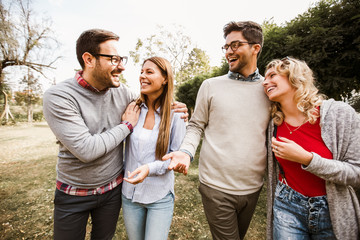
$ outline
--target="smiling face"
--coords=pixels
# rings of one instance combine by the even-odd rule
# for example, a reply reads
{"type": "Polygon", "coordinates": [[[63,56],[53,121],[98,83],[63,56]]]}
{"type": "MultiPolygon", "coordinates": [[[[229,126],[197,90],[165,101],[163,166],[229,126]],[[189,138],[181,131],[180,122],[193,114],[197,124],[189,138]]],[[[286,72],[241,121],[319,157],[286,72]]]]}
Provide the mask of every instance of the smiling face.
{"type": "Polygon", "coordinates": [[[151,61],[147,60],[143,65],[141,70],[141,74],[139,78],[141,91],[141,94],[147,95],[148,98],[154,100],[158,98],[161,94],[167,82],[166,78],[163,75],[160,69],[156,64],[151,61]]]}
{"type": "Polygon", "coordinates": [[[265,75],[265,79],[263,83],[263,85],[265,93],[271,101],[280,103],[289,99],[293,99],[296,90],[290,83],[287,76],[281,75],[273,68],[269,68],[266,72],[265,75]]]}
{"type": "MultiPolygon", "coordinates": [[[[111,63],[111,58],[107,57],[99,56],[96,60],[96,64],[94,69],[92,73],[93,77],[96,81],[96,88],[100,90],[113,87],[119,87],[120,83],[119,79],[120,75],[125,69],[121,62],[116,66],[111,63]]],[[[109,40],[100,44],[100,54],[113,55],[119,55],[118,50],[118,41],[114,40],[109,40]]]]}
{"type": "MultiPolygon", "coordinates": [[[[247,76],[247,69],[251,67],[250,72],[251,74],[256,68],[256,57],[258,52],[254,46],[254,45],[246,43],[242,43],[234,52],[230,47],[226,50],[225,56],[228,62],[230,71],[233,72],[242,74],[243,76],[247,76]]],[[[234,41],[248,42],[243,36],[242,32],[238,31],[233,31],[226,36],[226,44],[230,45],[234,41]]]]}

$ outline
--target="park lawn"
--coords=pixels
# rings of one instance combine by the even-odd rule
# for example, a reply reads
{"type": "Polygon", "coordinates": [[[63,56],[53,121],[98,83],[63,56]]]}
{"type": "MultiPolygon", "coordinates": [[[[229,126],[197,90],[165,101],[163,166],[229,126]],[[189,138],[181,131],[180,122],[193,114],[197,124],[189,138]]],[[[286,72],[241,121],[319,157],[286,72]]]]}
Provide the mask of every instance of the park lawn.
{"type": "MultiPolygon", "coordinates": [[[[56,174],[55,169],[58,148],[53,134],[45,123],[36,123],[31,125],[27,124],[18,124],[14,126],[0,126],[0,239],[52,239],[53,215],[53,200],[56,174]]],[[[200,196],[197,189],[199,184],[198,179],[197,155],[186,177],[176,173],[175,188],[176,194],[174,216],[168,239],[212,239],[203,210],[200,196]]],[[[266,215],[265,190],[263,188],[256,211],[245,239],[265,239],[266,215]]],[[[122,217],[120,216],[114,239],[126,239],[126,235],[122,217]]],[[[89,234],[91,229],[89,224],[86,239],[90,239],[89,234]]]]}

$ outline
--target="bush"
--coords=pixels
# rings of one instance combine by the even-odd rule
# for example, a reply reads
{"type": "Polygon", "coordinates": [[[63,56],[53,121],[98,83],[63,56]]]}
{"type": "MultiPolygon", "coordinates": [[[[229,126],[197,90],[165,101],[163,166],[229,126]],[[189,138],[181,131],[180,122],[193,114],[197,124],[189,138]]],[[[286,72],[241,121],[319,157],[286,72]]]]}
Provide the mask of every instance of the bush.
{"type": "Polygon", "coordinates": [[[42,121],[44,118],[42,110],[41,112],[34,112],[33,115],[33,120],[36,121],[42,121]]]}
{"type": "Polygon", "coordinates": [[[13,116],[16,122],[26,122],[27,120],[27,114],[19,113],[21,112],[15,112],[14,111],[13,116]]]}
{"type": "MultiPolygon", "coordinates": [[[[17,112],[15,111],[12,113],[14,118],[16,122],[27,122],[28,120],[27,113],[21,112],[17,112]]],[[[39,112],[34,112],[33,115],[33,121],[35,121],[39,122],[43,120],[44,119],[42,110],[39,112]]]]}
{"type": "Polygon", "coordinates": [[[359,113],[360,113],[360,95],[357,95],[353,97],[349,100],[350,105],[359,113]]]}

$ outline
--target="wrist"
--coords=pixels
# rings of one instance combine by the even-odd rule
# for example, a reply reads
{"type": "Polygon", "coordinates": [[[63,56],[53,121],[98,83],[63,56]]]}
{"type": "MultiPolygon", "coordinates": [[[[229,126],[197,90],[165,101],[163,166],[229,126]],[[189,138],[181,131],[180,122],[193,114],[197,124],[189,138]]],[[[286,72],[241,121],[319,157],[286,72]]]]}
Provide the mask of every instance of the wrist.
{"type": "Polygon", "coordinates": [[[190,157],[190,162],[194,161],[193,160],[193,157],[191,153],[187,150],[183,149],[178,150],[186,154],[190,157]]]}
{"type": "Polygon", "coordinates": [[[120,124],[125,124],[128,128],[130,131],[131,134],[133,131],[133,127],[131,123],[127,121],[123,120],[123,122],[122,120],[120,124]]]}
{"type": "Polygon", "coordinates": [[[313,156],[312,152],[307,152],[307,155],[305,159],[303,160],[305,160],[302,164],[306,166],[308,166],[312,160],[313,156]]]}

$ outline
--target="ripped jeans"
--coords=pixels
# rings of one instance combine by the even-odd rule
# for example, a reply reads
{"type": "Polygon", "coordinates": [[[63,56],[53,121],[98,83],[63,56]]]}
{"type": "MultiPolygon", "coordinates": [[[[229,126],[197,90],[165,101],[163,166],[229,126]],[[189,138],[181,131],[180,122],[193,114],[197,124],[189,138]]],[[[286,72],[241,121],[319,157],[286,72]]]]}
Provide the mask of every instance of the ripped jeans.
{"type": "Polygon", "coordinates": [[[329,240],[336,239],[332,229],[332,225],[326,196],[312,197],[307,197],[297,192],[285,184],[280,182],[278,182],[275,193],[275,197],[273,211],[274,215],[273,226],[273,238],[277,240],[309,240],[307,239],[321,240],[325,239],[329,240]]]}

